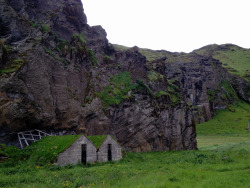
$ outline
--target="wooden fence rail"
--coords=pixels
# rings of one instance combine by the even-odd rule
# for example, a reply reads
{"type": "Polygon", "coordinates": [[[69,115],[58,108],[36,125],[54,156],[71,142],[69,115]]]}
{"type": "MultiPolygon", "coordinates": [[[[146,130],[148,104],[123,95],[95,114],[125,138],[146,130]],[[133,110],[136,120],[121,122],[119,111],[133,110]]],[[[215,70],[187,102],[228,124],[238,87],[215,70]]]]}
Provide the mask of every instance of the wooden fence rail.
{"type": "Polygon", "coordinates": [[[37,129],[34,130],[22,132],[19,132],[18,135],[18,139],[20,143],[22,149],[23,149],[27,146],[28,146],[32,143],[36,141],[41,139],[43,137],[48,136],[52,136],[52,135],[45,132],[41,131],[37,129]]]}

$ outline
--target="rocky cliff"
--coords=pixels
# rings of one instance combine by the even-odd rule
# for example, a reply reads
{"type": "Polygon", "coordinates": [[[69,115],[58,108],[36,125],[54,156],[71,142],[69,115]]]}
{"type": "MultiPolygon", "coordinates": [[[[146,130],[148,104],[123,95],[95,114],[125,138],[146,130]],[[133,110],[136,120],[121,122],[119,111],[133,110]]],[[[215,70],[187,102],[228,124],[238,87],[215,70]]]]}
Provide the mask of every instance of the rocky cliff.
{"type": "Polygon", "coordinates": [[[197,149],[195,124],[212,118],[218,109],[229,107],[240,99],[250,102],[249,82],[239,77],[233,76],[223,67],[221,62],[211,56],[193,52],[189,54],[164,52],[166,55],[150,60],[143,55],[137,47],[125,50],[116,50],[107,40],[105,30],[100,26],[89,27],[80,0],[0,0],[0,102],[0,142],[9,143],[16,134],[11,134],[19,131],[37,128],[51,130],[70,130],[91,135],[106,134],[113,134],[124,148],[129,151],[175,150],[192,149],[197,149]]]}

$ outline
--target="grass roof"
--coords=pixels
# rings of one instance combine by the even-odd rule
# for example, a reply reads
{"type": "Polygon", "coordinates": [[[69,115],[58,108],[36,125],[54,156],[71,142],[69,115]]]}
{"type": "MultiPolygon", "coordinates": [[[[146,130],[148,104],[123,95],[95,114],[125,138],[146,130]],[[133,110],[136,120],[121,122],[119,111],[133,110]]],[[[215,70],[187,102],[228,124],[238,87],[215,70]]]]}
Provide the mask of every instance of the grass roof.
{"type": "Polygon", "coordinates": [[[96,148],[99,148],[104,141],[107,137],[109,135],[96,135],[94,136],[87,136],[88,139],[93,143],[96,148]]]}
{"type": "Polygon", "coordinates": [[[60,153],[64,151],[74,143],[81,135],[66,135],[64,136],[49,136],[45,137],[29,146],[24,149],[24,153],[28,154],[29,156],[29,161],[37,164],[42,165],[55,162],[59,154],[60,153]]]}

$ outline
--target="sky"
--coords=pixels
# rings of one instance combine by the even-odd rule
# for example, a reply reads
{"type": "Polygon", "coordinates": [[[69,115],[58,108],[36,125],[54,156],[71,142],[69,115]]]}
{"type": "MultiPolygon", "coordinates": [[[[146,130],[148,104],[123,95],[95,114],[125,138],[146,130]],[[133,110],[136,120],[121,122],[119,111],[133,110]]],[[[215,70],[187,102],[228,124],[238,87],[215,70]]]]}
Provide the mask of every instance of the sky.
{"type": "Polygon", "coordinates": [[[157,50],[163,49],[174,52],[189,52],[209,44],[219,44],[232,43],[245,48],[250,48],[250,0],[82,0],[84,11],[88,19],[88,24],[92,26],[96,25],[100,25],[106,30],[109,43],[118,44],[130,47],[135,46],[157,50]]]}

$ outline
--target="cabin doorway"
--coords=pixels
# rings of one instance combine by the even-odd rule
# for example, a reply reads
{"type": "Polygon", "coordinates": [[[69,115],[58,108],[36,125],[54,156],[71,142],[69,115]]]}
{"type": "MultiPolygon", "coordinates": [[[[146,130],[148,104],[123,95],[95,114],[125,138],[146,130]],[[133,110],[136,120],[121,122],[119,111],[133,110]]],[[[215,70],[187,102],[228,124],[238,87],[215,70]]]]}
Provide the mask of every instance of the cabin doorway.
{"type": "Polygon", "coordinates": [[[108,144],[108,161],[112,161],[112,145],[110,144],[108,144]]]}
{"type": "Polygon", "coordinates": [[[86,144],[82,144],[82,150],[81,163],[85,164],[86,166],[87,162],[87,145],[86,144]]]}

